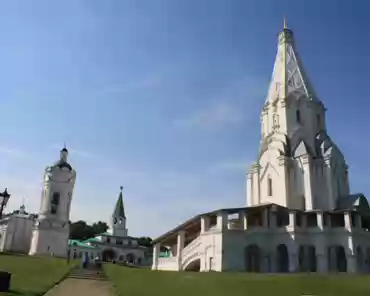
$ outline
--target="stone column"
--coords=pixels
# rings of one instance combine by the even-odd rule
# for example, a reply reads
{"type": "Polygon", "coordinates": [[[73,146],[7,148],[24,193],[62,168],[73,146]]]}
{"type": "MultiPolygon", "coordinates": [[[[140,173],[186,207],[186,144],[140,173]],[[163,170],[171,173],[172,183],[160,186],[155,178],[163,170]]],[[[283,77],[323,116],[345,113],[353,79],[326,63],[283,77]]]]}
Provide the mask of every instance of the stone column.
{"type": "Polygon", "coordinates": [[[324,230],[324,217],[322,212],[318,212],[316,215],[317,221],[317,226],[320,230],[324,230]]]}
{"type": "Polygon", "coordinates": [[[160,243],[156,243],[154,246],[153,251],[153,259],[152,268],[153,270],[157,270],[158,268],[158,261],[159,257],[160,249],[161,244],[160,243]]]}
{"type": "Polygon", "coordinates": [[[344,215],[344,219],[346,231],[347,230],[351,232],[352,231],[352,227],[351,212],[347,212],[344,215]]]}
{"type": "Polygon", "coordinates": [[[207,232],[209,229],[210,217],[208,216],[202,216],[201,219],[201,233],[207,232]]]}
{"type": "Polygon", "coordinates": [[[254,197],[255,193],[253,189],[254,189],[253,178],[253,174],[254,170],[251,168],[247,173],[246,191],[247,195],[246,196],[246,204],[247,206],[251,206],[254,205],[254,197]]]}
{"type": "Polygon", "coordinates": [[[246,211],[241,211],[239,215],[240,215],[240,224],[243,230],[247,230],[248,226],[247,214],[246,211]]]}
{"type": "Polygon", "coordinates": [[[297,272],[298,270],[299,263],[298,258],[298,252],[297,250],[293,250],[290,254],[289,252],[289,272],[294,273],[292,272],[297,272]]]}
{"type": "Polygon", "coordinates": [[[185,239],[185,233],[184,231],[180,231],[178,232],[177,241],[177,257],[176,255],[178,267],[179,272],[181,270],[182,262],[182,252],[184,247],[185,239]]]}
{"type": "Polygon", "coordinates": [[[296,213],[294,212],[289,212],[289,226],[295,228],[296,226],[296,213]]]}
{"type": "Polygon", "coordinates": [[[347,254],[347,272],[350,273],[356,273],[358,271],[357,268],[357,263],[356,256],[351,254],[347,254]]]}
{"type": "Polygon", "coordinates": [[[252,181],[253,202],[253,204],[249,204],[249,206],[260,204],[261,202],[260,197],[261,199],[260,192],[259,171],[260,168],[258,164],[254,164],[251,168],[251,172],[253,172],[252,178],[254,178],[250,181],[252,181]]]}
{"type": "Polygon", "coordinates": [[[322,273],[327,273],[328,271],[328,252],[321,250],[322,251],[316,254],[317,266],[317,272],[322,273]]]}
{"type": "Polygon", "coordinates": [[[224,212],[220,212],[219,214],[218,212],[217,219],[217,227],[219,230],[223,230],[227,229],[228,225],[228,217],[226,213],[224,212]]]}
{"type": "Polygon", "coordinates": [[[274,195],[275,199],[277,194],[285,194],[286,198],[286,206],[290,208],[291,201],[289,186],[289,174],[290,176],[289,170],[290,160],[288,157],[284,156],[279,156],[278,159],[278,163],[281,168],[282,166],[281,173],[281,177],[283,181],[279,185],[281,192],[275,192],[278,190],[273,190],[273,197],[274,195]]]}
{"type": "Polygon", "coordinates": [[[310,210],[314,208],[313,201],[312,187],[311,172],[311,162],[312,160],[310,155],[306,154],[307,155],[302,155],[301,159],[302,159],[304,174],[304,188],[305,204],[305,208],[306,210],[310,210]]]}

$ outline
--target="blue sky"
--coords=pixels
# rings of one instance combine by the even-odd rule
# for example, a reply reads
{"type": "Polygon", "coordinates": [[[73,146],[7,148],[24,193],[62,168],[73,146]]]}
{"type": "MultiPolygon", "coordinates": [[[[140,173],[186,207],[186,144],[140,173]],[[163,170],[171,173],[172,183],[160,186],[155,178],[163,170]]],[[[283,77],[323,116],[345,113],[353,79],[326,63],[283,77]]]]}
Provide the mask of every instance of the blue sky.
{"type": "Polygon", "coordinates": [[[370,159],[362,156],[370,149],[370,139],[367,135],[370,121],[367,110],[370,106],[368,87],[370,76],[370,20],[367,15],[370,5],[367,1],[303,1],[185,0],[25,1],[0,1],[0,104],[1,108],[0,143],[0,186],[7,187],[12,194],[9,209],[19,208],[23,198],[29,210],[37,212],[40,201],[43,170],[59,157],[59,151],[65,140],[70,151],[70,161],[78,173],[72,208],[72,220],[85,219],[90,222],[109,219],[121,185],[125,186],[125,202],[130,234],[156,236],[195,214],[221,207],[243,206],[245,202],[245,170],[257,155],[260,133],[259,112],[265,98],[276,52],[277,33],[282,27],[284,13],[295,34],[297,47],[314,88],[327,107],[328,130],[343,152],[350,167],[351,191],[370,194],[369,173],[370,159]]]}

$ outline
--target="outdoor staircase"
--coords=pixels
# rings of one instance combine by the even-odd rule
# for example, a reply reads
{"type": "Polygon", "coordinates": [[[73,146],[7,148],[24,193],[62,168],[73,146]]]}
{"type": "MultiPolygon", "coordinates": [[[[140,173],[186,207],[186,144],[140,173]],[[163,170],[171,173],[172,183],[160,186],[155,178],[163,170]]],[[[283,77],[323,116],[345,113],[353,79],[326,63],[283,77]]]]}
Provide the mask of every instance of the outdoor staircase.
{"type": "Polygon", "coordinates": [[[100,269],[89,267],[85,269],[82,268],[82,267],[78,267],[72,271],[68,277],[68,278],[77,279],[95,280],[100,281],[106,281],[107,279],[103,270],[104,269],[100,269]]]}

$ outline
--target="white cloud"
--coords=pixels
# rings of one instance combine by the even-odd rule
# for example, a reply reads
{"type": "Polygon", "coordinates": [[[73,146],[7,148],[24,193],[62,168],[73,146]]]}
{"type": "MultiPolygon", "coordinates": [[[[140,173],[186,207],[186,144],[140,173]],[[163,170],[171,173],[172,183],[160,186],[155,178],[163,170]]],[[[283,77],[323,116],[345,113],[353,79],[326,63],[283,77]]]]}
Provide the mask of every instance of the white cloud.
{"type": "Polygon", "coordinates": [[[186,127],[192,127],[204,129],[217,129],[232,125],[237,125],[243,121],[243,113],[241,109],[236,107],[229,103],[222,102],[218,102],[212,105],[211,105],[205,110],[199,112],[185,119],[176,120],[175,124],[186,127]]]}

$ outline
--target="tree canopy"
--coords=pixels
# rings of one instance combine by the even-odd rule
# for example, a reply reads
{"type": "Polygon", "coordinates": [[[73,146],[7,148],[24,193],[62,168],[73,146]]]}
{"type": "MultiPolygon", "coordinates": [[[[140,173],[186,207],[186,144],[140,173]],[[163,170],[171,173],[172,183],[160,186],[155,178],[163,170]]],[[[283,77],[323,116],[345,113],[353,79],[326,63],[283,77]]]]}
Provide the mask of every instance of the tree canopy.
{"type": "Polygon", "coordinates": [[[91,225],[88,225],[85,221],[79,220],[79,221],[71,223],[70,228],[70,239],[83,240],[93,237],[101,233],[103,233],[107,231],[108,227],[107,223],[100,221],[91,225]]]}

